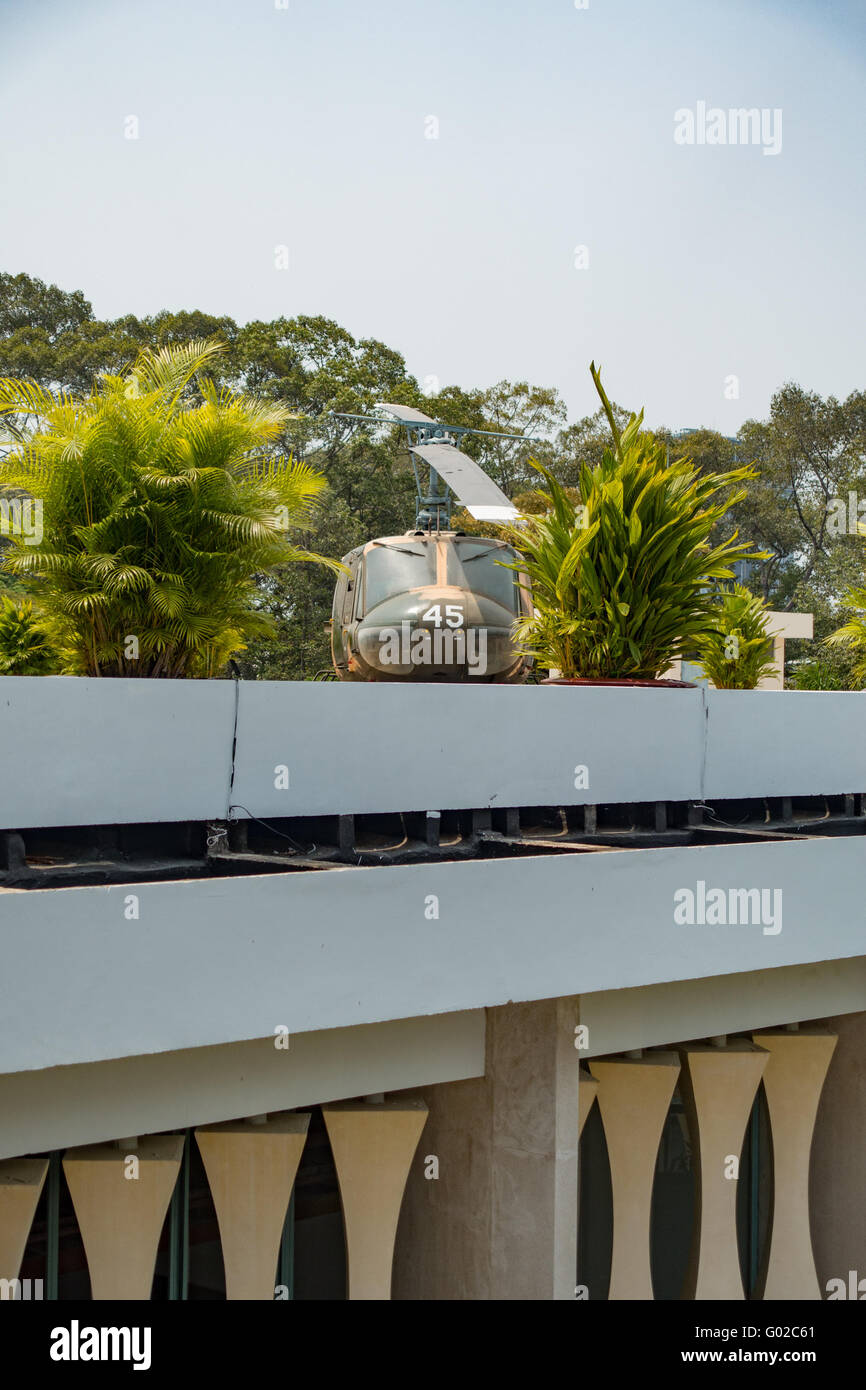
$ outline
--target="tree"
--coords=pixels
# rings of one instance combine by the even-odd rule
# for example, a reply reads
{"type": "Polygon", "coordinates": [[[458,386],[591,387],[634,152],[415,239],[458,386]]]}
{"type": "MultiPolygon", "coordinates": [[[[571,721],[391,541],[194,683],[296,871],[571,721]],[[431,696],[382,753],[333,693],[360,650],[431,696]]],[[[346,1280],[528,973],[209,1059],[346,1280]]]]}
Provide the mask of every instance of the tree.
{"type": "MultiPolygon", "coordinates": [[[[393,427],[373,428],[334,418],[334,412],[369,413],[377,400],[397,400],[450,424],[540,436],[540,442],[494,440],[482,434],[468,434],[460,444],[528,512],[527,495],[539,491],[533,461],[543,464],[572,497],[583,466],[597,467],[610,440],[604,409],[570,424],[555,390],[525,382],[499,382],[489,387],[446,386],[435,395],[423,396],[399,352],[376,339],[358,339],[334,320],[312,314],[239,325],[228,316],[205,314],[193,308],[99,322],[85,296],[19,273],[0,276],[0,376],[27,377],[50,392],[89,393],[104,374],[123,376],[143,348],[155,351],[196,338],[218,338],[226,349],[209,364],[209,376],[219,385],[281,405],[288,412],[278,436],[267,447],[275,458],[303,460],[327,476],[331,491],[328,510],[318,509],[302,534],[305,547],[332,555],[343,554],[364,539],[407,529],[414,521],[414,483],[401,431],[393,427]]],[[[746,497],[715,527],[710,542],[717,545],[733,527],[768,557],[750,566],[744,582],[774,608],[814,611],[816,640],[828,636],[844,618],[841,596],[862,581],[862,539],[833,525],[838,507],[853,491],[866,520],[866,393],[855,392],[842,402],[788,383],[774,395],[768,420],[747,421],[735,441],[707,428],[655,431],[671,459],[686,451],[701,475],[720,474],[753,463],[759,472],[746,497]]],[[[278,637],[255,639],[241,663],[247,673],[298,677],[328,663],[325,623],[330,610],[330,580],[324,569],[291,565],[259,577],[261,607],[274,615],[278,637]]],[[[187,406],[203,402],[195,377],[184,387],[187,406]]],[[[13,578],[1,565],[5,538],[0,531],[0,589],[13,578]]],[[[6,425],[28,430],[36,420],[9,416],[6,425]]],[[[474,531],[480,528],[458,509],[455,522],[474,531]]],[[[627,425],[628,413],[611,406],[619,430],[627,425]]]]}
{"type": "MultiPolygon", "coordinates": [[[[801,609],[809,602],[827,605],[854,557],[850,539],[836,530],[834,499],[847,501],[850,490],[866,501],[866,393],[854,393],[841,403],[831,396],[825,399],[790,382],[772,397],[769,421],[746,421],[738,435],[739,458],[755,463],[760,477],[750,492],[748,507],[749,533],[754,542],[770,553],[751,581],[776,609],[801,609]]],[[[737,519],[743,524],[742,508],[737,519]]]]}
{"type": "Polygon", "coordinates": [[[80,328],[82,324],[93,318],[91,306],[80,291],[69,293],[55,285],[47,286],[42,281],[23,274],[13,275],[0,272],[0,338],[8,338],[17,333],[39,329],[50,343],[56,343],[63,334],[80,328]]]}
{"type": "Polygon", "coordinates": [[[421,408],[433,418],[448,424],[479,431],[460,439],[459,448],[478,462],[508,496],[535,488],[538,480],[531,463],[541,460],[552,465],[555,455],[553,434],[565,418],[565,407],[555,389],[535,386],[525,382],[501,381],[490,388],[465,390],[457,386],[449,386],[422,401],[421,408]],[[527,436],[525,440],[486,437],[484,431],[527,436]]]}
{"type": "MultiPolygon", "coordinates": [[[[370,427],[332,417],[332,412],[370,413],[378,400],[394,400],[424,406],[416,380],[407,374],[402,356],[373,339],[358,340],[330,319],[301,316],[295,319],[251,324],[240,330],[234,360],[239,379],[291,407],[300,416],[289,421],[281,442],[320,470],[330,486],[328,508],[316,511],[298,537],[299,543],[336,558],[373,537],[403,532],[414,524],[415,487],[401,432],[392,426],[370,427]]],[[[243,676],[262,678],[309,678],[330,665],[328,624],[334,582],[324,571],[293,565],[260,578],[261,608],[273,619],[275,636],[254,641],[237,665],[243,676]]]]}
{"type": "Polygon", "coordinates": [[[71,669],[84,675],[216,677],[249,637],[271,628],[259,605],[253,577],[287,562],[314,561],[337,567],[291,542],[287,528],[304,523],[327,483],[306,464],[287,461],[271,451],[288,417],[284,407],[216,388],[203,373],[225,350],[216,342],[201,341],[141,352],[126,375],[104,377],[98,389],[82,400],[54,396],[31,382],[0,380],[0,414],[28,412],[40,423],[0,466],[0,487],[24,489],[42,505],[43,533],[39,542],[16,535],[4,564],[33,588],[55,643],[72,652],[71,669]],[[185,394],[196,377],[201,404],[189,403],[185,394]]]}

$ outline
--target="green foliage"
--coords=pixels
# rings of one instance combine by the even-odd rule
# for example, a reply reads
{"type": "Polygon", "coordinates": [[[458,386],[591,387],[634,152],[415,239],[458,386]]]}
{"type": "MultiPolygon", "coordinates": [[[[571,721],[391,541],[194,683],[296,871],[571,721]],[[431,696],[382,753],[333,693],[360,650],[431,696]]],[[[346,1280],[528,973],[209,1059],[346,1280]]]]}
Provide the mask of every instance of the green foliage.
{"type": "Polygon", "coordinates": [[[46,286],[42,281],[23,274],[13,275],[0,272],[0,337],[7,338],[16,333],[37,330],[44,332],[49,340],[56,341],[61,334],[77,328],[93,317],[91,307],[80,291],[68,293],[55,286],[46,286]]]}
{"type": "Polygon", "coordinates": [[[740,508],[733,520],[743,526],[747,510],[749,533],[768,554],[754,578],[772,608],[829,612],[838,603],[840,566],[846,564],[854,549],[851,537],[835,533],[833,498],[848,500],[849,490],[866,500],[866,393],[855,392],[841,402],[831,396],[825,399],[789,382],[773,395],[767,421],[746,420],[739,433],[739,454],[752,460],[760,473],[756,485],[750,489],[747,508],[740,508]]]}
{"type": "Polygon", "coordinates": [[[796,689],[827,689],[856,691],[862,689],[864,682],[856,677],[855,670],[859,660],[856,648],[848,644],[827,645],[826,638],[815,646],[808,648],[809,654],[786,662],[788,673],[787,686],[796,689]]]}
{"type": "MultiPolygon", "coordinates": [[[[220,337],[227,350],[208,367],[217,384],[282,404],[290,413],[270,451],[303,459],[327,475],[331,493],[327,510],[319,509],[307,524],[300,544],[323,553],[340,556],[360,540],[407,529],[414,517],[412,476],[398,430],[365,434],[364,428],[329,419],[329,411],[368,412],[376,400],[399,400],[450,423],[543,436],[537,445],[470,435],[462,445],[514,499],[536,486],[532,460],[542,463],[564,487],[579,487],[581,469],[599,466],[611,442],[606,408],[566,425],[563,405],[553,388],[520,382],[500,382],[488,388],[446,385],[435,395],[423,396],[399,352],[374,339],[357,339],[332,319],[305,315],[240,325],[228,317],[189,309],[99,321],[81,291],[69,292],[24,274],[0,275],[0,376],[25,377],[54,392],[89,393],[104,373],[123,375],[142,348],[157,350],[196,338],[220,337]]],[[[702,427],[680,434],[660,428],[654,434],[673,459],[685,452],[700,474],[724,474],[746,460],[759,470],[747,493],[714,527],[708,542],[714,547],[736,527],[766,554],[745,581],[775,609],[814,612],[816,642],[844,622],[840,596],[862,582],[861,538],[833,526],[834,498],[847,502],[849,491],[866,504],[866,393],[857,390],[843,400],[824,397],[788,382],[773,397],[767,420],[747,420],[734,440],[702,427]]],[[[246,674],[289,678],[307,675],[329,662],[324,625],[330,612],[330,580],[321,567],[290,565],[257,578],[259,605],[276,619],[273,634],[252,639],[241,663],[246,674]]],[[[36,417],[20,414],[7,420],[26,432],[36,417]]],[[[186,387],[187,402],[202,402],[195,379],[186,387]]],[[[619,430],[627,428],[628,414],[611,405],[619,430]]],[[[8,577],[0,557],[0,589],[8,577]]]]}
{"type": "Polygon", "coordinates": [[[255,576],[287,562],[314,560],[337,567],[291,542],[286,529],[306,521],[326,482],[306,464],[278,458],[271,450],[289,415],[284,407],[217,388],[202,374],[224,350],[215,341],[195,341],[154,351],[145,348],[125,375],[108,376],[82,401],[63,394],[58,398],[32,382],[0,379],[0,414],[32,414],[39,423],[0,465],[0,489],[22,489],[42,503],[44,536],[37,545],[15,536],[4,560],[6,568],[27,582],[79,673],[112,676],[216,677],[249,637],[263,634],[270,626],[258,603],[255,576]],[[200,405],[187,398],[196,377],[200,405]]]}
{"type": "MultiPolygon", "coordinates": [[[[547,464],[563,485],[575,487],[579,484],[581,470],[586,466],[595,467],[600,465],[604,455],[610,446],[610,423],[604,407],[600,406],[595,413],[567,426],[558,433],[553,459],[547,464]]],[[[629,423],[630,413],[611,401],[610,408],[619,429],[624,429],[629,423]]]]}
{"type": "Polygon", "coordinates": [[[714,604],[715,628],[697,639],[696,652],[703,674],[717,689],[754,689],[762,679],[773,674],[776,668],[772,658],[772,641],[767,632],[768,611],[764,603],[743,586],[736,584],[717,592],[714,604]]]}
{"type": "Polygon", "coordinates": [[[846,596],[846,602],[849,608],[854,610],[853,616],[826,639],[826,645],[830,648],[844,648],[854,656],[852,675],[857,688],[862,687],[866,681],[866,586],[850,590],[846,596]]]}
{"type": "Polygon", "coordinates": [[[34,612],[32,603],[28,600],[16,600],[5,594],[0,593],[0,675],[18,675],[29,676],[50,674],[58,668],[45,626],[34,612]]]}
{"type": "Polygon", "coordinates": [[[547,516],[527,516],[523,526],[512,529],[511,540],[525,557],[537,614],[516,624],[516,640],[541,666],[559,669],[564,677],[653,679],[714,627],[712,581],[732,578],[731,563],[751,555],[751,548],[732,539],[710,546],[709,534],[731,505],[745,497],[744,483],[754,475],[744,468],[702,477],[685,458],[666,464],[666,447],[642,429],[643,411],[621,431],[593,363],[591,370],[614,440],[596,467],[582,466],[578,479],[582,506],[576,510],[551,472],[541,467],[554,502],[547,516]]]}
{"type": "Polygon", "coordinates": [[[814,690],[843,690],[849,688],[843,676],[826,662],[819,658],[798,663],[789,683],[790,688],[803,691],[814,690]]]}

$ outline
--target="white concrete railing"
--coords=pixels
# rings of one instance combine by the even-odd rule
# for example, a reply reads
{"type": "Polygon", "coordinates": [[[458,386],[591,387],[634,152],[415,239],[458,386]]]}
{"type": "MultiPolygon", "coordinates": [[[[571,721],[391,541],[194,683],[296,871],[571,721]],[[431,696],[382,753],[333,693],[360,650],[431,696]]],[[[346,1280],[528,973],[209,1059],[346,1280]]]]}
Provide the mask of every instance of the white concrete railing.
{"type": "Polygon", "coordinates": [[[325,872],[0,893],[0,1057],[7,1072],[257,1039],[273,1039],[280,1027],[293,1034],[468,1010],[505,1003],[713,977],[866,955],[866,919],[862,890],[866,865],[866,836],[817,839],[369,868],[344,867],[325,872]]]}
{"type": "Polygon", "coordinates": [[[297,682],[159,681],[0,677],[0,829],[212,819],[235,815],[278,816],[866,792],[866,697],[863,693],[517,686],[411,686],[297,682]]]}

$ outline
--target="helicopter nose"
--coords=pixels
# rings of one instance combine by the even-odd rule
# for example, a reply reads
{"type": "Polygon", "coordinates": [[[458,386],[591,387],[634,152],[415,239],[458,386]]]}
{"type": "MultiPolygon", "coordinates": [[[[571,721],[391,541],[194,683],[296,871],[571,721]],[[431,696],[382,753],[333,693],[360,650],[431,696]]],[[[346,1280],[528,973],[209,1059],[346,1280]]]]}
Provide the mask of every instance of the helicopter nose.
{"type": "Polygon", "coordinates": [[[361,659],[370,668],[387,677],[414,680],[452,680],[481,679],[509,669],[516,661],[510,633],[515,616],[494,600],[470,590],[443,586],[427,586],[395,595],[369,611],[360,626],[357,638],[361,659]]]}
{"type": "Polygon", "coordinates": [[[480,677],[487,673],[488,632],[486,628],[474,626],[457,628],[414,622],[404,619],[398,625],[368,629],[358,634],[362,658],[372,667],[387,675],[423,679],[468,674],[480,677]]]}

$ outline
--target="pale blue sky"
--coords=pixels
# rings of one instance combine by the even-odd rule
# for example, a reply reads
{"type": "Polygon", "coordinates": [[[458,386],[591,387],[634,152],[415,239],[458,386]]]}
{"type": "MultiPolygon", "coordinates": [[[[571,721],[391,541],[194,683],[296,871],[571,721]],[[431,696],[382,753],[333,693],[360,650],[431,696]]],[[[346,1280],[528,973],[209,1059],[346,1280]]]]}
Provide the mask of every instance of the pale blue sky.
{"type": "Polygon", "coordinates": [[[85,291],[99,317],[191,307],[247,319],[320,312],[402,351],[413,374],[470,387],[508,378],[558,386],[574,417],[595,408],[587,363],[600,360],[610,392],[626,406],[646,405],[648,422],[735,430],[745,417],[765,414],[772,391],[789,378],[823,393],[846,394],[864,383],[864,107],[866,103],[866,7],[861,0],[595,0],[583,11],[570,0],[289,0],[284,10],[268,0],[0,0],[0,266],[85,291]],[[678,146],[673,139],[675,110],[709,106],[782,108],[782,152],[773,158],[756,146],[678,146]],[[574,269],[575,246],[589,247],[589,269],[574,269]],[[273,266],[278,245],[289,247],[289,270],[273,266]],[[728,375],[739,377],[739,400],[723,396],[728,375]],[[123,138],[130,114],[141,123],[138,141],[123,138]],[[425,117],[438,118],[439,139],[425,139],[425,117]]]}

